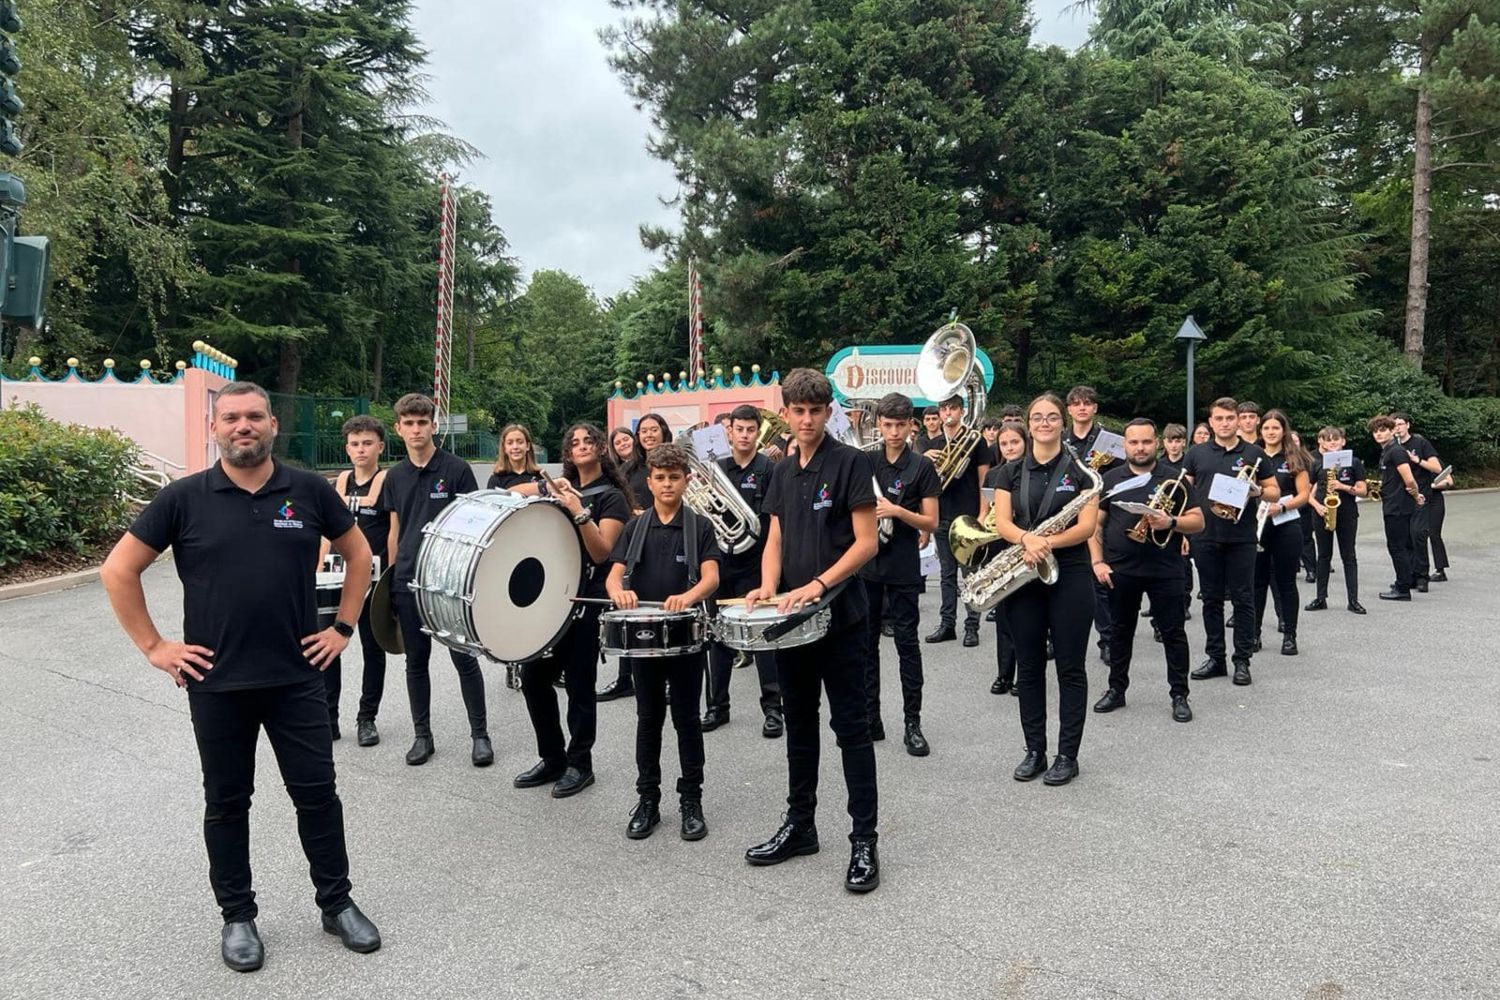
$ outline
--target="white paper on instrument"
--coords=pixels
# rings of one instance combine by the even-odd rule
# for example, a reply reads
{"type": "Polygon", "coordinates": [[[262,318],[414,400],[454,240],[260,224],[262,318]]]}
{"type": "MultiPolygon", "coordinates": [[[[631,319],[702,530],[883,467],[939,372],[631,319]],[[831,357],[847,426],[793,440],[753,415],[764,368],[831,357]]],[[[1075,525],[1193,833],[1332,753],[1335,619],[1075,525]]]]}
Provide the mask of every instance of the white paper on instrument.
{"type": "Polygon", "coordinates": [[[1119,510],[1133,515],[1142,516],[1156,512],[1146,503],[1130,501],[1118,501],[1111,504],[1111,508],[1119,510]]]}
{"type": "Polygon", "coordinates": [[[1300,517],[1300,511],[1295,508],[1290,510],[1286,510],[1279,514],[1273,516],[1271,519],[1272,525],[1281,525],[1289,522],[1298,520],[1300,517]]]}
{"type": "Polygon", "coordinates": [[[919,552],[920,558],[920,572],[923,577],[940,573],[940,563],[937,553],[935,537],[928,542],[928,544],[919,552]]]}
{"type": "Polygon", "coordinates": [[[1323,457],[1323,466],[1324,470],[1342,468],[1352,466],[1353,462],[1353,451],[1346,449],[1326,453],[1323,457]]]}
{"type": "Polygon", "coordinates": [[[995,488],[989,487],[981,487],[982,497],[987,504],[991,504],[994,502],[995,488]]]}
{"type": "Polygon", "coordinates": [[[1148,473],[1129,478],[1123,481],[1113,488],[1108,495],[1112,498],[1113,497],[1149,484],[1152,476],[1148,473]]]}
{"type": "Polygon", "coordinates": [[[852,426],[846,412],[838,401],[834,400],[830,405],[830,416],[825,431],[827,435],[838,441],[845,440],[852,426]]]}
{"type": "Polygon", "coordinates": [[[1445,484],[1451,484],[1453,467],[1449,465],[1442,469],[1432,481],[1432,486],[1437,487],[1445,484]]]}
{"type": "Polygon", "coordinates": [[[1120,459],[1127,459],[1123,436],[1101,428],[1092,446],[1092,450],[1097,453],[1105,453],[1120,459]]]}
{"type": "Polygon", "coordinates": [[[1250,485],[1249,481],[1216,472],[1210,485],[1209,494],[1210,501],[1224,504],[1242,511],[1248,505],[1250,485]]]}
{"type": "Polygon", "coordinates": [[[692,447],[698,458],[705,462],[715,462],[731,454],[731,449],[724,426],[718,422],[708,427],[701,428],[692,432],[692,447]]]}
{"type": "Polygon", "coordinates": [[[496,520],[495,510],[491,507],[475,505],[466,505],[452,510],[448,517],[442,522],[440,529],[444,534],[465,538],[480,539],[496,520]]]}

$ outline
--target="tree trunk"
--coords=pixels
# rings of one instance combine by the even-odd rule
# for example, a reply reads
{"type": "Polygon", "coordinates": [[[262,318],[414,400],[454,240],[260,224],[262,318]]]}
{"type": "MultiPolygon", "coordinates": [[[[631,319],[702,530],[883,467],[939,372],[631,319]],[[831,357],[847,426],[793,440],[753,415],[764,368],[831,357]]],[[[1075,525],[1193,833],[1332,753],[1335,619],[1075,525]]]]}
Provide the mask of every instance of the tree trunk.
{"type": "Polygon", "coordinates": [[[378,402],[381,397],[383,373],[383,353],[384,343],[383,336],[377,336],[375,343],[374,355],[372,363],[371,384],[371,402],[378,402]]]}
{"type": "Polygon", "coordinates": [[[299,341],[292,339],[282,340],[280,347],[277,381],[277,392],[294,395],[298,390],[302,360],[299,341]]]}
{"type": "Polygon", "coordinates": [[[1403,349],[1406,358],[1420,368],[1423,362],[1430,245],[1431,193],[1433,144],[1432,127],[1432,97],[1425,81],[1432,65],[1430,48],[1424,47],[1421,56],[1416,121],[1409,273],[1403,349]]]}
{"type": "Polygon", "coordinates": [[[476,348],[474,328],[474,316],[472,308],[466,312],[465,321],[465,329],[467,353],[467,370],[471,372],[475,369],[476,355],[476,348]]]}
{"type": "Polygon", "coordinates": [[[180,74],[174,72],[170,83],[169,102],[168,133],[164,185],[169,202],[169,211],[173,219],[178,219],[182,186],[182,173],[185,162],[185,148],[189,133],[187,114],[189,101],[188,92],[181,82],[180,74]]]}

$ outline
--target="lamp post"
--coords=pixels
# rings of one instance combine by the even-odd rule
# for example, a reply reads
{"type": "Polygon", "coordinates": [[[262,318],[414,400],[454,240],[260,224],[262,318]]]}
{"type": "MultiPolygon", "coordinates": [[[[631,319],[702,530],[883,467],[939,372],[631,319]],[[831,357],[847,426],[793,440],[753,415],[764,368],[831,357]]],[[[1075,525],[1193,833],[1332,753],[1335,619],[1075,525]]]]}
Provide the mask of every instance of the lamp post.
{"type": "Polygon", "coordinates": [[[1195,384],[1195,349],[1198,342],[1206,340],[1206,336],[1190,314],[1185,320],[1174,337],[1174,341],[1187,342],[1186,375],[1186,426],[1190,441],[1195,422],[1194,418],[1195,408],[1194,394],[1195,384]]]}

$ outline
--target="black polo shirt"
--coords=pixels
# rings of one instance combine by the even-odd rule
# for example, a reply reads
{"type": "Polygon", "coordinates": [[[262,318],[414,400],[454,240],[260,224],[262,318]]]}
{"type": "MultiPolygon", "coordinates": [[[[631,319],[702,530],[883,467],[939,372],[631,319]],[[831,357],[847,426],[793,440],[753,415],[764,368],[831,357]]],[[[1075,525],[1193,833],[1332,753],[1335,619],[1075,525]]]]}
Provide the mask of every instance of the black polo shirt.
{"type": "MultiPolygon", "coordinates": [[[[802,588],[837,562],[854,542],[852,511],[874,505],[873,466],[869,454],[825,437],[804,466],[794,458],[776,464],[763,511],[780,519],[782,590],[802,588]]],[[[856,575],[833,602],[833,629],[838,630],[865,619],[868,604],[863,586],[856,575]]]]}
{"type": "Polygon", "coordinates": [[[319,677],[319,672],[304,656],[300,640],[317,632],[316,574],[321,540],[339,538],[357,524],[354,516],[324,477],[277,463],[268,482],[253,495],[236,486],[218,465],[168,484],[138,516],[128,531],[156,552],[172,549],[175,567],[184,587],[183,641],[213,649],[213,666],[202,682],[188,681],[202,691],[226,691],[297,683],[319,677]]]}
{"type": "MultiPolygon", "coordinates": [[[[942,489],[933,463],[923,455],[906,448],[895,463],[888,462],[883,444],[878,451],[869,452],[875,467],[875,476],[884,497],[896,506],[920,514],[924,498],[940,497],[942,489]]],[[[921,585],[918,531],[899,519],[893,519],[891,539],[879,548],[875,557],[861,569],[859,575],[865,579],[889,585],[921,585]]]]}
{"type": "Polygon", "coordinates": [[[646,462],[642,461],[637,464],[631,465],[622,470],[629,486],[631,495],[628,499],[633,509],[642,509],[651,507],[653,503],[653,498],[648,485],[650,469],[646,462]]]}
{"type": "Polygon", "coordinates": [[[407,457],[388,470],[379,505],[381,509],[395,513],[399,520],[398,550],[395,561],[395,594],[408,594],[407,585],[414,579],[416,559],[423,539],[422,528],[430,522],[459,495],[475,491],[477,484],[473,471],[467,462],[439,447],[425,467],[418,468],[407,457]]]}
{"type": "Polygon", "coordinates": [[[748,551],[738,554],[724,553],[720,568],[727,578],[753,577],[754,585],[758,586],[760,565],[766,538],[769,532],[770,517],[763,509],[765,497],[770,485],[771,475],[775,465],[767,456],[755,453],[746,466],[740,466],[732,454],[718,461],[719,466],[724,472],[737,493],[759,517],[760,533],[754,545],[748,551]]]}
{"type": "Polygon", "coordinates": [[[1260,447],[1237,438],[1234,445],[1227,450],[1212,440],[1193,446],[1184,457],[1183,469],[1193,480],[1193,495],[1204,516],[1205,531],[1196,537],[1219,543],[1251,543],[1255,542],[1256,498],[1251,495],[1237,522],[1230,522],[1211,513],[1212,501],[1208,498],[1215,474],[1237,477],[1241,469],[1259,462],[1252,482],[1258,482],[1272,477],[1271,464],[1260,447]]]}
{"type": "MultiPolygon", "coordinates": [[[[1129,531],[1139,523],[1141,515],[1117,509],[1113,505],[1122,501],[1147,504],[1161,484],[1175,480],[1180,471],[1159,460],[1149,472],[1149,481],[1119,493],[1112,492],[1122,483],[1141,474],[1124,462],[1103,474],[1104,494],[1101,500],[1101,513],[1108,515],[1105,524],[1103,544],[1103,558],[1114,571],[1125,575],[1154,578],[1181,579],[1183,573],[1181,535],[1174,530],[1165,548],[1158,547],[1149,533],[1145,542],[1135,542],[1129,536],[1129,531]]],[[[1167,509],[1169,514],[1178,515],[1183,511],[1175,507],[1167,509]]]]}
{"type": "MultiPolygon", "coordinates": [[[[981,438],[969,455],[969,459],[964,471],[943,490],[939,498],[939,524],[947,525],[962,515],[977,516],[980,505],[980,479],[976,470],[982,466],[993,467],[996,463],[996,452],[981,438]]],[[[932,449],[941,450],[946,446],[947,438],[941,435],[929,444],[932,449]]]]}
{"type": "MultiPolygon", "coordinates": [[[[1351,464],[1339,467],[1335,473],[1336,480],[1341,484],[1352,487],[1365,480],[1367,471],[1359,457],[1351,456],[1351,464]]],[[[1327,491],[1327,454],[1318,454],[1312,495],[1321,503],[1326,501],[1327,491]]],[[[1340,505],[1338,516],[1341,520],[1346,517],[1358,518],[1358,505],[1354,496],[1346,493],[1339,493],[1340,505]]]]}
{"type": "Polygon", "coordinates": [[[507,471],[492,473],[487,482],[486,489],[512,489],[516,486],[535,483],[544,478],[540,473],[507,471]]]}
{"type": "Polygon", "coordinates": [[[1401,443],[1415,459],[1412,471],[1419,489],[1429,500],[1433,493],[1431,486],[1437,474],[1426,469],[1420,463],[1437,455],[1436,450],[1426,438],[1418,434],[1410,434],[1407,440],[1401,443]]]}
{"type": "MultiPolygon", "coordinates": [[[[570,479],[579,494],[583,505],[596,525],[602,525],[603,520],[614,520],[625,524],[633,516],[624,494],[601,474],[584,486],[570,479]]],[[[584,576],[580,590],[580,596],[598,598],[607,597],[605,582],[609,557],[596,564],[589,558],[586,548],[583,552],[584,562],[584,576]]]]}
{"type": "Polygon", "coordinates": [[[1415,513],[1415,499],[1407,490],[1406,484],[1399,472],[1402,465],[1412,465],[1414,477],[1416,468],[1408,453],[1408,448],[1392,436],[1382,450],[1379,461],[1382,485],[1382,507],[1384,516],[1409,516],[1415,513]]]}
{"type": "MultiPolygon", "coordinates": [[[[1098,423],[1094,423],[1086,434],[1080,437],[1073,434],[1070,420],[1067,424],[1068,429],[1064,433],[1064,442],[1072,447],[1082,461],[1087,462],[1101,429],[1098,423]]],[[[1098,469],[1102,477],[1103,472],[1110,470],[1124,463],[1111,453],[1098,469]]]]}
{"type": "MultiPolygon", "coordinates": [[[[647,533],[636,565],[633,570],[630,587],[642,601],[662,601],[671,596],[681,594],[691,589],[685,536],[686,506],[681,505],[671,523],[662,523],[653,504],[628,522],[610,554],[610,562],[626,565],[632,537],[644,521],[647,533]]],[[[721,561],[722,556],[708,518],[694,517],[699,565],[706,560],[721,561]]]]}
{"type": "Polygon", "coordinates": [[[1174,462],[1170,459],[1164,456],[1157,459],[1157,467],[1160,472],[1168,478],[1175,479],[1183,472],[1186,456],[1186,450],[1178,461],[1174,462]]]}
{"type": "MultiPolygon", "coordinates": [[[[1074,462],[1066,451],[1062,450],[1048,462],[1039,463],[1029,449],[1021,458],[1007,464],[995,481],[995,489],[1010,493],[1013,523],[1028,530],[1054,516],[1093,484],[1080,461],[1074,462]],[[1053,477],[1058,478],[1058,485],[1045,509],[1041,509],[1053,477]],[[1021,495],[1023,475],[1028,481],[1029,500],[1021,495]]],[[[1059,566],[1088,567],[1091,561],[1087,544],[1085,540],[1073,546],[1052,549],[1059,566]]]]}

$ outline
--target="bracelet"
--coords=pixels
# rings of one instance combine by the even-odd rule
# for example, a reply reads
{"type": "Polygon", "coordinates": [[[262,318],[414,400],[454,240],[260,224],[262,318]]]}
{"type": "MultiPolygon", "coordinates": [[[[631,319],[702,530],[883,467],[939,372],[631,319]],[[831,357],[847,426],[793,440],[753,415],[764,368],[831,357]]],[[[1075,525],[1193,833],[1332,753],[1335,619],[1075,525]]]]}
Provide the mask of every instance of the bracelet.
{"type": "Polygon", "coordinates": [[[1092,563],[1093,566],[1105,565],[1107,563],[1103,560],[1097,560],[1092,563]]]}
{"type": "Polygon", "coordinates": [[[814,577],[812,582],[818,583],[822,589],[822,596],[826,596],[830,588],[828,586],[820,577],[814,577]]]}

